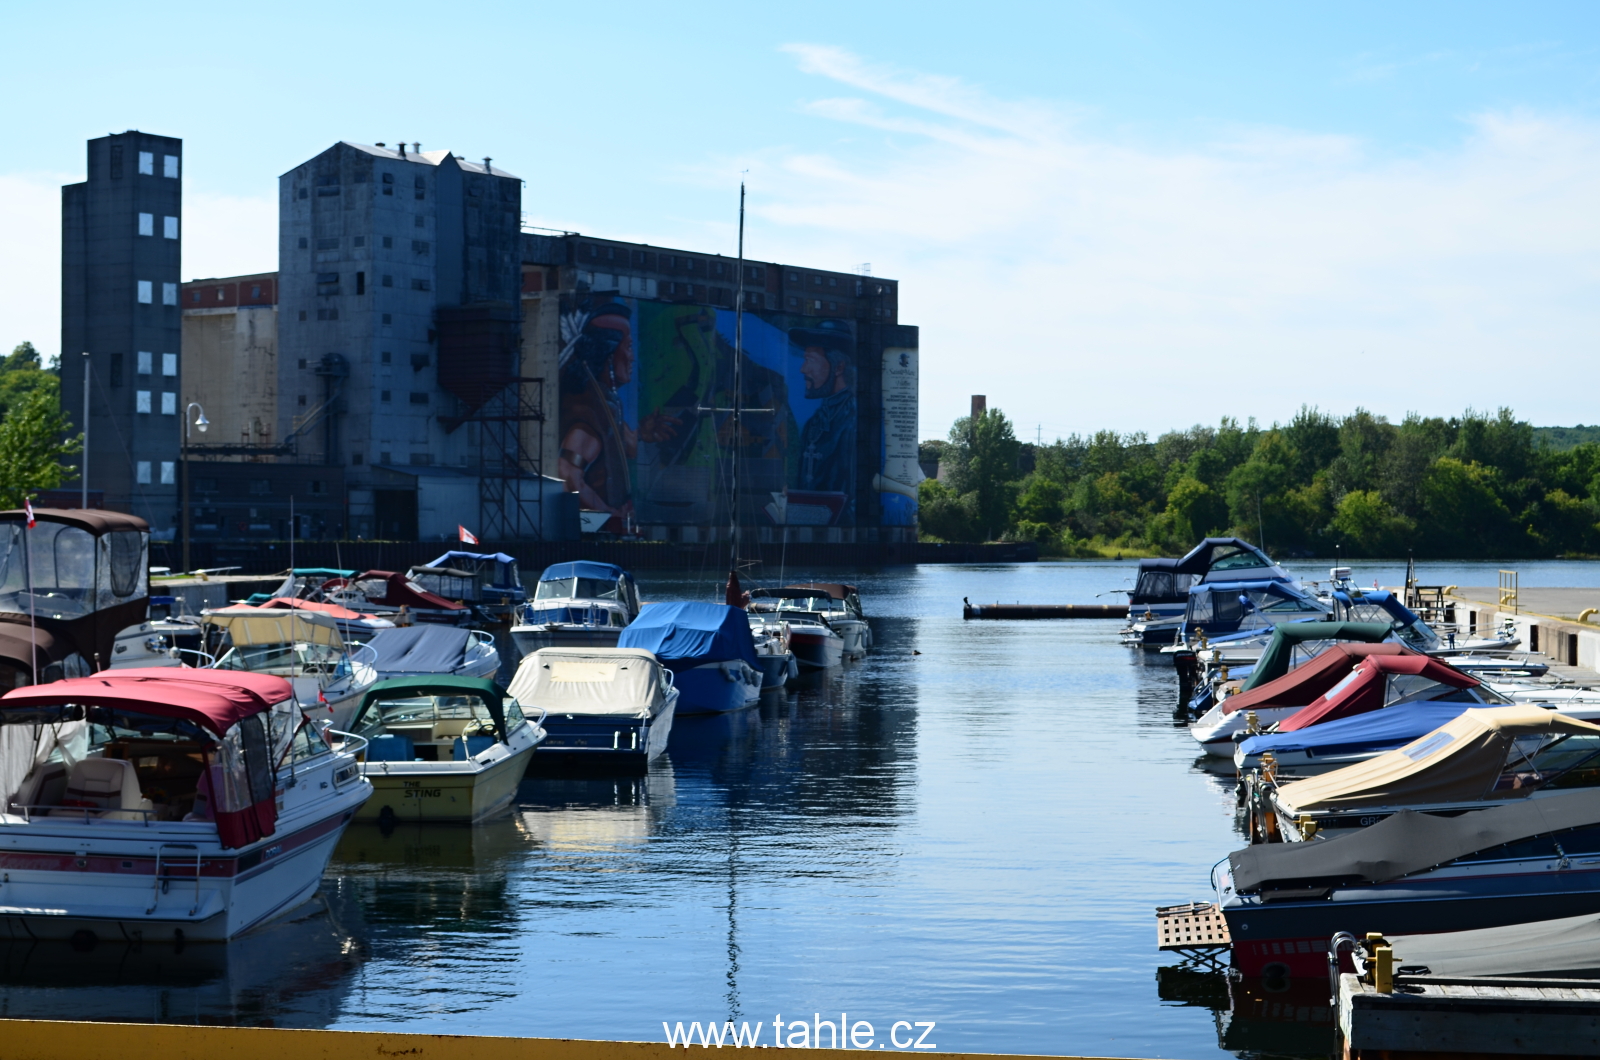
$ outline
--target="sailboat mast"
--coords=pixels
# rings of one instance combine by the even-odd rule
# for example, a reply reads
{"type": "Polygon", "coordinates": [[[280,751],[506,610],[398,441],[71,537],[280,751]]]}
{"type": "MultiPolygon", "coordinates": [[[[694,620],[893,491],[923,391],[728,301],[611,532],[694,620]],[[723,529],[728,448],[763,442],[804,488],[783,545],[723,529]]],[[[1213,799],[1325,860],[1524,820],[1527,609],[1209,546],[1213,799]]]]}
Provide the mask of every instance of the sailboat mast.
{"type": "Polygon", "coordinates": [[[731,505],[731,548],[730,571],[737,571],[740,546],[740,457],[742,438],[742,321],[743,316],[745,273],[743,248],[744,242],[745,184],[741,181],[739,207],[737,277],[735,313],[735,343],[733,373],[732,433],[733,443],[731,505]]]}

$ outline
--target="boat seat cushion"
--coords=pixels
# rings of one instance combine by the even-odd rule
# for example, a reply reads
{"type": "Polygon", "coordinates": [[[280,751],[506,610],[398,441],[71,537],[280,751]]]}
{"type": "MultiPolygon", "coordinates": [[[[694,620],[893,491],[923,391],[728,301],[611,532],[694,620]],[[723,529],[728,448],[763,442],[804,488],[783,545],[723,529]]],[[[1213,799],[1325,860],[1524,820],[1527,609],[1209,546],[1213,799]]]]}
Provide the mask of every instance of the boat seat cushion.
{"type": "Polygon", "coordinates": [[[369,744],[366,752],[368,761],[411,761],[415,758],[414,744],[410,736],[397,733],[389,733],[373,738],[369,744]]]}
{"type": "MultiPolygon", "coordinates": [[[[154,805],[142,796],[136,772],[132,763],[125,760],[95,757],[83,759],[72,766],[61,804],[71,810],[97,809],[103,811],[149,811],[154,805]]],[[[131,819],[142,817],[142,813],[113,813],[114,816],[127,816],[131,819]]]]}

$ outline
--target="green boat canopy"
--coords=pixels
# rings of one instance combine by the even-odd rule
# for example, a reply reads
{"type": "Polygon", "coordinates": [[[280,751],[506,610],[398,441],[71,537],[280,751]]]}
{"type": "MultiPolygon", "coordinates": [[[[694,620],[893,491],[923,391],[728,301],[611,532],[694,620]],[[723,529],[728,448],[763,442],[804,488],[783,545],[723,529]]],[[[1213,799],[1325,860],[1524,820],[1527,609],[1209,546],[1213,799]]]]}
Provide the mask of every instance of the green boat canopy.
{"type": "Polygon", "coordinates": [[[1313,621],[1280,624],[1276,627],[1272,638],[1246,682],[1241,688],[1241,692],[1249,691],[1289,672],[1294,648],[1307,642],[1328,641],[1352,641],[1370,643],[1382,642],[1392,631],[1391,624],[1378,622],[1330,622],[1313,621]]]}
{"type": "Polygon", "coordinates": [[[390,679],[376,682],[363,695],[350,723],[352,730],[358,729],[361,718],[371,705],[377,702],[434,696],[476,696],[484,701],[495,724],[499,738],[503,740],[508,736],[503,703],[506,691],[490,679],[439,675],[390,679]]]}

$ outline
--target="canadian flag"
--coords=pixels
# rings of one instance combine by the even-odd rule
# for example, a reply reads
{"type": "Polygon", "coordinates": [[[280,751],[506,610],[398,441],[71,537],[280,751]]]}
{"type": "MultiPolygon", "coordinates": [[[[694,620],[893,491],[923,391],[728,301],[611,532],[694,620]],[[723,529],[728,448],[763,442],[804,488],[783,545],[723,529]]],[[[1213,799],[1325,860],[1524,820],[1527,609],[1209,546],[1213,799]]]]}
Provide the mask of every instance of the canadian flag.
{"type": "MultiPolygon", "coordinates": [[[[479,543],[477,538],[463,526],[458,525],[459,539],[461,543],[471,544],[475,545],[479,543]]],[[[32,525],[31,520],[31,508],[30,511],[30,525],[32,525]]]]}
{"type": "Polygon", "coordinates": [[[36,524],[35,515],[31,505],[31,499],[25,498],[26,523],[28,528],[34,528],[36,524]]]}

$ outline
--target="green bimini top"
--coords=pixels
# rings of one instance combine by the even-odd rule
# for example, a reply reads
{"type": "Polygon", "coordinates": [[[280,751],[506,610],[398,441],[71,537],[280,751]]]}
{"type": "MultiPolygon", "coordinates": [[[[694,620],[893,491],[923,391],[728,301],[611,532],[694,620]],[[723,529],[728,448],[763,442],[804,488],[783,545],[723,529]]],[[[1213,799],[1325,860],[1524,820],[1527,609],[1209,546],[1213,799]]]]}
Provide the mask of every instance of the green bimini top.
{"type": "Polygon", "coordinates": [[[1392,625],[1381,622],[1345,622],[1312,621],[1281,624],[1275,627],[1274,635],[1240,692],[1249,691],[1289,672],[1294,647],[1309,641],[1349,641],[1376,643],[1384,641],[1392,632],[1392,625]]]}
{"type": "Polygon", "coordinates": [[[352,729],[357,728],[359,721],[370,705],[376,702],[430,696],[477,696],[484,700],[502,740],[507,735],[503,701],[507,691],[489,679],[442,675],[423,676],[391,679],[376,682],[364,693],[350,723],[352,729]]]}

